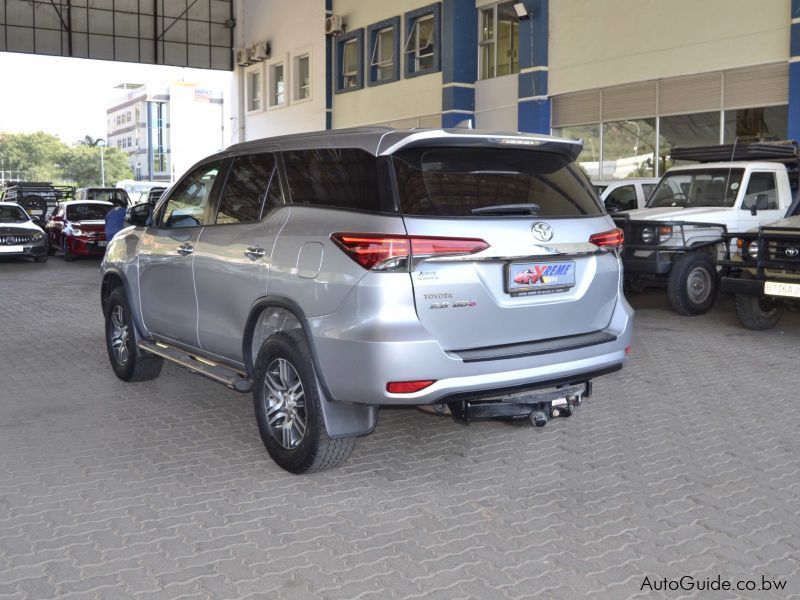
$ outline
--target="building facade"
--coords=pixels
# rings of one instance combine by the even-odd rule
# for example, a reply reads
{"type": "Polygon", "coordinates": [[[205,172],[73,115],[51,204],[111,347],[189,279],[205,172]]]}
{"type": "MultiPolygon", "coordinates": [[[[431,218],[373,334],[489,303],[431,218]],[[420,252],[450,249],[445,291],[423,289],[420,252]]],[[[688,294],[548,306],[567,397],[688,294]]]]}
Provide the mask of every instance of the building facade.
{"type": "Polygon", "coordinates": [[[123,84],[119,87],[128,91],[116,99],[107,110],[107,144],[127,153],[135,179],[170,182],[187,170],[191,165],[207,155],[220,150],[225,146],[223,105],[223,92],[192,83],[176,82],[157,86],[147,86],[139,84],[123,84]]]}
{"type": "Polygon", "coordinates": [[[521,2],[482,0],[399,0],[390,3],[353,0],[298,0],[290,5],[276,0],[239,0],[239,46],[243,49],[261,41],[271,49],[269,58],[235,70],[240,100],[236,141],[298,131],[380,124],[398,127],[451,127],[466,123],[481,129],[552,133],[584,139],[583,166],[593,177],[659,176],[670,164],[669,151],[673,146],[792,138],[800,140],[800,0],[703,0],[603,0],[525,0],[521,2]]]}

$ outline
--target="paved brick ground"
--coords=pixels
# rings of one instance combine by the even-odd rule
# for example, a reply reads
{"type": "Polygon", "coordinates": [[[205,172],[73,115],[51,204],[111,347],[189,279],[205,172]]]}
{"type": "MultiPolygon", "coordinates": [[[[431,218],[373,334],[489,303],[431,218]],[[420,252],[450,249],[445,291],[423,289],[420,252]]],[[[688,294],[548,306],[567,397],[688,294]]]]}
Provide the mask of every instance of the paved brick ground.
{"type": "Polygon", "coordinates": [[[711,594],[702,597],[800,597],[800,407],[796,398],[800,320],[794,314],[772,332],[752,333],[738,326],[728,301],[702,318],[679,318],[669,311],[661,294],[653,292],[632,298],[638,310],[635,351],[627,370],[598,381],[595,397],[572,418],[553,421],[543,430],[500,423],[463,426],[414,411],[384,411],[375,434],[360,441],[350,462],[338,470],[302,478],[284,474],[268,459],[258,437],[249,400],[171,366],[153,383],[122,384],[107,367],[97,293],[98,262],[65,263],[57,258],[44,265],[0,262],[0,598],[433,598],[577,598],[692,597],[692,592],[651,593],[639,591],[643,580],[686,575],[761,580],[761,576],[788,579],[787,591],[711,594]]]}

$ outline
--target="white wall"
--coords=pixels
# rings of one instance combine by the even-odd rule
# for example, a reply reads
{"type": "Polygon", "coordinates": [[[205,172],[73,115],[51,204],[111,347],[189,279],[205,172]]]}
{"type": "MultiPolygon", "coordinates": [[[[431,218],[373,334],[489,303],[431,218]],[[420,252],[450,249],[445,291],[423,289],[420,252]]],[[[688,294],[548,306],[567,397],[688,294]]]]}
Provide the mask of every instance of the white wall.
{"type": "Polygon", "coordinates": [[[475,127],[479,129],[499,131],[516,131],[518,127],[518,74],[476,81],[475,86],[475,127]]]}
{"type": "Polygon", "coordinates": [[[325,5],[324,0],[239,0],[236,5],[237,21],[235,48],[248,47],[259,41],[270,41],[272,60],[248,68],[236,67],[232,85],[232,128],[227,143],[294,133],[321,130],[325,129],[325,40],[324,31],[325,5]],[[267,65],[285,57],[286,82],[289,93],[286,107],[267,108],[263,102],[261,111],[249,113],[245,110],[243,84],[245,71],[256,68],[261,70],[266,93],[267,65]],[[311,59],[311,99],[296,103],[293,98],[293,57],[304,52],[309,52],[311,59]]]}
{"type": "MultiPolygon", "coordinates": [[[[442,72],[404,79],[403,74],[404,64],[401,62],[401,76],[399,81],[373,87],[366,86],[366,71],[364,75],[364,89],[333,95],[333,128],[386,123],[396,126],[440,126],[442,105],[442,72]]],[[[333,12],[343,17],[347,30],[352,31],[359,28],[365,28],[364,44],[368,45],[366,26],[394,16],[401,16],[402,36],[400,42],[401,61],[406,37],[402,15],[406,12],[431,4],[433,0],[395,0],[391,2],[383,0],[333,0],[333,12]]],[[[370,61],[366,58],[368,53],[365,48],[365,72],[370,61]]]]}
{"type": "Polygon", "coordinates": [[[627,83],[788,60],[789,53],[790,0],[559,0],[550,2],[549,91],[550,95],[627,83]]]}
{"type": "MultiPolygon", "coordinates": [[[[210,97],[219,100],[222,96],[221,91],[208,89],[201,85],[177,82],[170,85],[169,91],[170,97],[170,144],[172,167],[172,174],[176,180],[198,161],[223,149],[225,145],[223,104],[209,102],[210,97]]],[[[146,170],[146,155],[143,161],[143,170],[146,170]]]]}

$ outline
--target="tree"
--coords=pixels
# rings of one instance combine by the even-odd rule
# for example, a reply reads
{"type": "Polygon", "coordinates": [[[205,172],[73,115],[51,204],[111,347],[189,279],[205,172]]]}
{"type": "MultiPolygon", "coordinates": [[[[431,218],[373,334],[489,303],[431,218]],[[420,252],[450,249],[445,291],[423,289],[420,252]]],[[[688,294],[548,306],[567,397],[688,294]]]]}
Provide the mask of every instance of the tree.
{"type": "MultiPolygon", "coordinates": [[[[87,135],[73,146],[69,146],[57,137],[43,132],[23,134],[0,133],[0,168],[10,176],[19,177],[28,181],[44,181],[60,184],[68,184],[80,187],[98,186],[101,182],[101,149],[96,145],[97,140],[87,135]]],[[[117,181],[133,177],[125,153],[116,148],[104,148],[105,178],[107,184],[112,185],[117,181]]]]}
{"type": "MultiPolygon", "coordinates": [[[[62,156],[63,176],[65,180],[72,182],[79,187],[86,187],[99,186],[101,182],[101,173],[100,148],[96,146],[80,145],[66,148],[62,156]]],[[[132,178],[132,172],[126,154],[116,148],[104,148],[105,180],[107,185],[112,185],[119,180],[132,178]]]]}
{"type": "Polygon", "coordinates": [[[16,134],[4,133],[0,134],[0,164],[2,169],[8,171],[22,171],[26,180],[31,181],[52,181],[58,179],[61,173],[60,162],[65,145],[58,137],[41,132],[30,134],[16,134]]]}

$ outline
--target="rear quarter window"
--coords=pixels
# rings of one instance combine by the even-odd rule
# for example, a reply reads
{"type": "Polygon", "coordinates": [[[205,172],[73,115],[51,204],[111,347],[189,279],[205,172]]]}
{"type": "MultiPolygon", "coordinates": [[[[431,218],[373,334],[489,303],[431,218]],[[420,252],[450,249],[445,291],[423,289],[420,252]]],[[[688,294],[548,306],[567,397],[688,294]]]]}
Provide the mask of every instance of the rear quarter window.
{"type": "Polygon", "coordinates": [[[491,217],[491,207],[505,207],[507,217],[508,206],[527,205],[530,209],[529,215],[554,218],[601,215],[603,210],[589,181],[569,159],[553,152],[515,149],[450,148],[410,149],[397,154],[394,161],[399,199],[403,214],[411,216],[462,217],[491,217]]]}
{"type": "Polygon", "coordinates": [[[292,204],[348,209],[371,212],[382,212],[395,213],[396,209],[389,185],[388,166],[386,159],[379,159],[361,149],[319,149],[283,152],[283,158],[292,204]]]}

